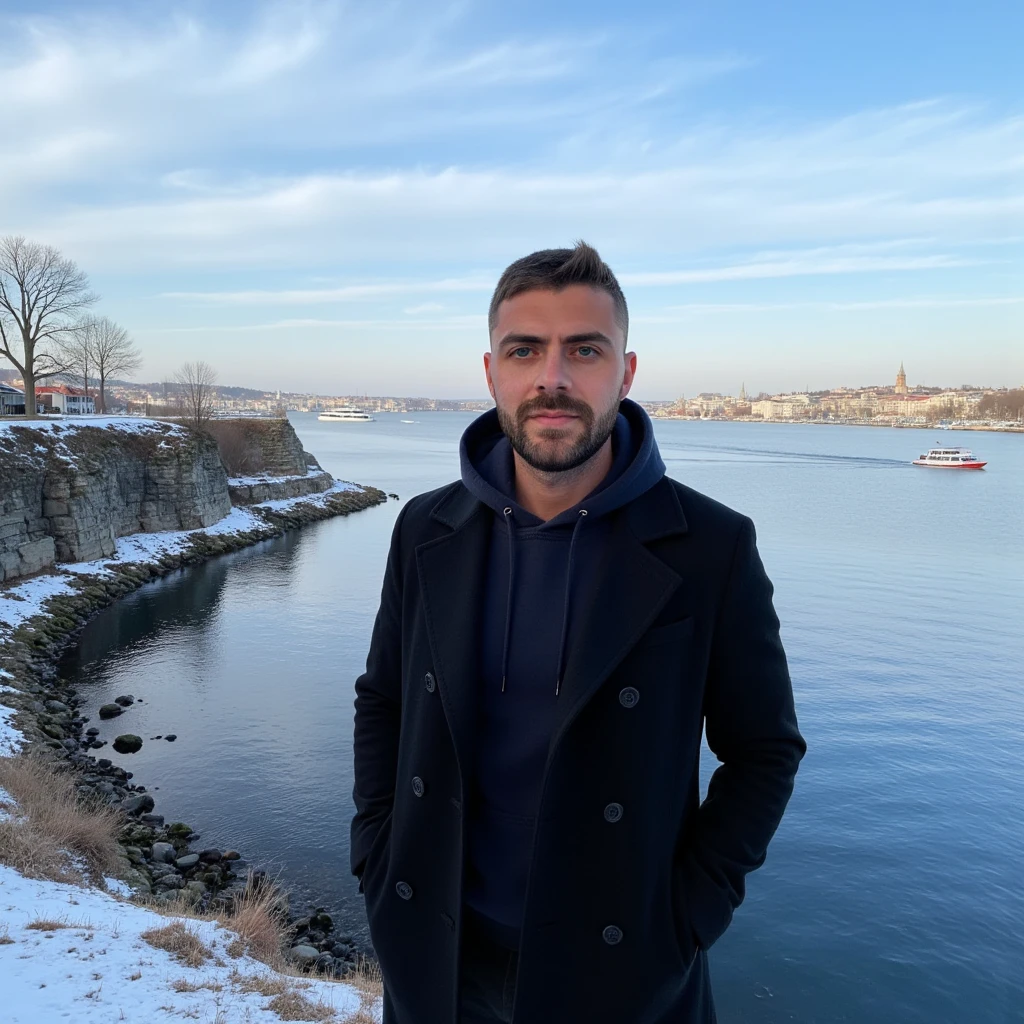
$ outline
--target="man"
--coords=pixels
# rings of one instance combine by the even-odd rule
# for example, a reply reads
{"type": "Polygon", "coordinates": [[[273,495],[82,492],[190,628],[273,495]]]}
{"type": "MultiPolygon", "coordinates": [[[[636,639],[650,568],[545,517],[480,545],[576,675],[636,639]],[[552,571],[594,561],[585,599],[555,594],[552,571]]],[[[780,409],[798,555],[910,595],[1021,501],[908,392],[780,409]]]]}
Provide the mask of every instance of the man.
{"type": "Polygon", "coordinates": [[[595,250],[580,242],[574,249],[545,250],[516,261],[503,273],[491,301],[485,373],[496,408],[471,423],[461,441],[462,480],[410,500],[396,522],[365,673],[356,681],[355,780],[350,862],[365,894],[370,933],[384,975],[384,1024],[704,1024],[715,1020],[707,955],[745,896],[745,876],[763,863],[806,748],[798,728],[779,626],[750,520],[666,477],[647,414],[628,398],[637,358],[627,350],[628,312],[620,286],[595,250]],[[704,723],[709,745],[722,763],[700,804],[698,765],[704,723]]]}

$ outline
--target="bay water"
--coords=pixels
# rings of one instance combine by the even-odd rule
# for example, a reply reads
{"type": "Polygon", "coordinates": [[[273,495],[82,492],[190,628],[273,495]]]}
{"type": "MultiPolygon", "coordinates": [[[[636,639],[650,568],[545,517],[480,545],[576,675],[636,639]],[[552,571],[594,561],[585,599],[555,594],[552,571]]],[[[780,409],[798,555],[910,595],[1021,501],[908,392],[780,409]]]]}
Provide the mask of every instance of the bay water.
{"type": "MultiPolygon", "coordinates": [[[[808,744],[791,801],[762,868],[748,877],[748,897],[709,956],[721,1024],[848,1022],[852,1024],[1006,1024],[1024,1021],[1024,435],[806,425],[655,421],[656,436],[670,475],[753,517],[781,619],[800,726],[808,744]],[[968,445],[990,463],[983,472],[950,472],[911,466],[911,460],[931,446],[968,445]]],[[[362,901],[348,867],[348,832],[351,815],[353,682],[363,668],[392,528],[403,501],[458,477],[457,445],[470,413],[380,414],[374,423],[320,423],[312,413],[290,416],[306,448],[337,478],[372,484],[401,497],[377,508],[325,522],[153,582],[94,617],[61,663],[61,674],[81,690],[104,740],[128,729],[145,737],[140,753],[120,760],[152,791],[166,820],[184,820],[203,835],[200,845],[235,847],[253,863],[279,873],[298,909],[321,904],[335,916],[339,932],[367,941],[362,901]],[[125,691],[141,698],[119,722],[99,722],[97,707],[125,691]],[[176,743],[148,738],[174,732],[176,743]]],[[[703,789],[718,762],[705,745],[700,766],[703,789]]]]}

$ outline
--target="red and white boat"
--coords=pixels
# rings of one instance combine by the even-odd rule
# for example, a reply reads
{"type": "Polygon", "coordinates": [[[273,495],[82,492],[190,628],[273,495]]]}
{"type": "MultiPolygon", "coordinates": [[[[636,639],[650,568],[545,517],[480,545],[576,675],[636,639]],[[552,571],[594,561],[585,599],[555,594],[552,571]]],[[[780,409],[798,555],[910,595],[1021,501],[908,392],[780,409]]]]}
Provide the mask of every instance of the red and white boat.
{"type": "Polygon", "coordinates": [[[982,469],[987,463],[978,459],[969,449],[961,447],[953,448],[934,448],[912,461],[914,465],[938,468],[971,469],[982,469]]]}

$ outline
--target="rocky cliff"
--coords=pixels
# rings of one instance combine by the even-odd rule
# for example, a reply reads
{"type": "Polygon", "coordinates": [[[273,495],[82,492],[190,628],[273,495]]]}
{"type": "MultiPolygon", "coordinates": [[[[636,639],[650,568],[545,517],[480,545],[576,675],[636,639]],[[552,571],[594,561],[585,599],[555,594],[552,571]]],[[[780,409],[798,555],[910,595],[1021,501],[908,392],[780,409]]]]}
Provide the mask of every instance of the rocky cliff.
{"type": "Polygon", "coordinates": [[[0,423],[0,582],[37,572],[55,563],[87,561],[114,555],[116,537],[134,533],[198,529],[222,519],[231,509],[226,473],[214,439],[172,424],[151,420],[101,419],[86,421],[0,423]]]}
{"type": "Polygon", "coordinates": [[[271,500],[288,499],[326,492],[334,485],[333,477],[321,468],[314,456],[305,451],[291,423],[286,418],[272,419],[234,418],[211,422],[207,428],[217,439],[223,461],[229,472],[229,492],[233,505],[247,505],[271,500]]]}

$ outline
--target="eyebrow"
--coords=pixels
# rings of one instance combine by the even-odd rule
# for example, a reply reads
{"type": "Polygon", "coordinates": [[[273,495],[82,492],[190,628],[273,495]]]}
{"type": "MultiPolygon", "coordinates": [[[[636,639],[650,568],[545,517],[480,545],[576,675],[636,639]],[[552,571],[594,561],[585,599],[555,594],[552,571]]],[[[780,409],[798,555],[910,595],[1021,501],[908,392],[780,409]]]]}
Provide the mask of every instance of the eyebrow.
{"type": "MultiPolygon", "coordinates": [[[[549,339],[533,335],[521,333],[510,333],[502,338],[498,343],[499,347],[505,347],[532,344],[545,345],[549,343],[549,339]]],[[[599,342],[611,346],[615,343],[600,331],[591,331],[567,336],[563,339],[562,343],[567,345],[599,342]]]]}

